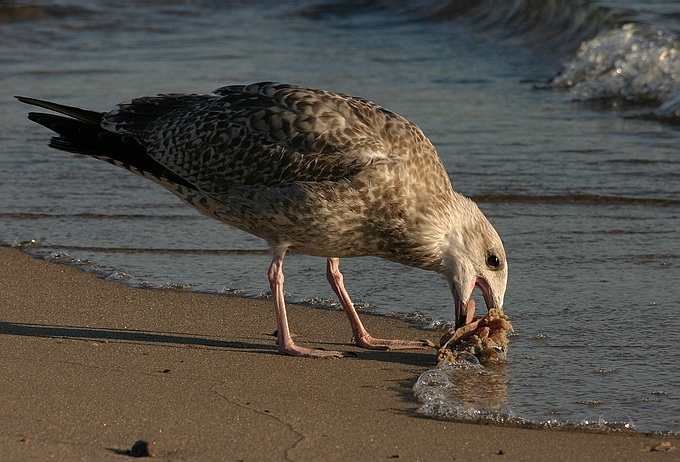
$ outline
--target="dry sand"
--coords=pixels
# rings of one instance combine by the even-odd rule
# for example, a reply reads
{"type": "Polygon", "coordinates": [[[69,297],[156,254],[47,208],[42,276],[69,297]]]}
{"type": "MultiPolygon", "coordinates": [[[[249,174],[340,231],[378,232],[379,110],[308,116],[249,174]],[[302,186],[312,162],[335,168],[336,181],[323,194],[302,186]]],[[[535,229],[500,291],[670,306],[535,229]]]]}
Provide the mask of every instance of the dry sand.
{"type": "MultiPolygon", "coordinates": [[[[0,461],[56,460],[69,461],[132,460],[125,452],[139,439],[155,442],[164,459],[181,461],[244,460],[354,461],[359,460],[499,460],[659,461],[680,460],[680,451],[651,451],[664,440],[680,448],[680,438],[629,434],[602,434],[456,423],[427,419],[417,414],[411,388],[418,375],[433,365],[434,351],[397,352],[365,351],[349,345],[349,328],[343,313],[291,305],[292,327],[301,343],[357,352],[357,358],[333,360],[293,358],[278,355],[271,335],[275,325],[271,302],[164,290],[141,290],[102,280],[72,268],[37,260],[13,249],[0,247],[0,461]]],[[[393,319],[364,316],[368,328],[376,335],[407,338],[438,337],[393,319]]]]}

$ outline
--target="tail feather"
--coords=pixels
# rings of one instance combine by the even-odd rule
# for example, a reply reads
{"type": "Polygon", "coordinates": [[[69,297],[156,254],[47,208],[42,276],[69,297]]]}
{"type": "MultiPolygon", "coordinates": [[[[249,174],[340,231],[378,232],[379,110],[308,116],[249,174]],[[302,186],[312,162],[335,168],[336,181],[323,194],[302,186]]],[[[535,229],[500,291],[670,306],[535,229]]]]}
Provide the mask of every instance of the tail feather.
{"type": "Polygon", "coordinates": [[[183,178],[169,170],[150,156],[147,152],[146,147],[134,137],[111,132],[103,128],[100,124],[104,113],[86,110],[26,97],[17,97],[20,101],[54,111],[65,115],[59,115],[36,112],[29,112],[28,119],[53,131],[58,135],[51,138],[48,146],[62,151],[89,156],[102,160],[163,184],[169,183],[183,186],[192,190],[197,190],[195,186],[183,178]]]}
{"type": "Polygon", "coordinates": [[[63,116],[36,112],[31,112],[27,115],[29,119],[51,130],[59,135],[51,138],[49,146],[58,150],[100,158],[109,158],[130,164],[144,164],[147,160],[151,160],[143,146],[134,138],[106,131],[97,124],[86,122],[63,116]]]}

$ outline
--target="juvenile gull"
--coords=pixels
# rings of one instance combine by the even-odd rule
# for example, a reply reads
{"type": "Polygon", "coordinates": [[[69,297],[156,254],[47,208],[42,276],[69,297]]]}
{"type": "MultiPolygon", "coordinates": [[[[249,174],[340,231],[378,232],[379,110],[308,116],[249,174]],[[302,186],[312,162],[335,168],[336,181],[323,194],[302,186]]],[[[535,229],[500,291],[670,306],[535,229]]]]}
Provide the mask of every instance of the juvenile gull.
{"type": "Polygon", "coordinates": [[[60,150],[90,156],[123,168],[162,185],[200,212],[266,240],[274,256],[267,274],[275,305],[279,352],[295,356],[338,357],[342,352],[307,348],[295,344],[290,333],[284,298],[283,259],[288,250],[327,258],[327,279],[349,318],[356,344],[369,349],[402,349],[423,347],[422,341],[373,338],[364,327],[345,288],[338,258],[372,256],[443,274],[454,297],[456,327],[471,321],[476,306],[470,296],[476,285],[482,291],[487,308],[502,308],[508,271],[504,247],[496,231],[473,201],[455,192],[437,151],[420,129],[402,117],[365,99],[287,84],[259,83],[222,87],[209,94],[170,94],[138,98],[118,105],[108,112],[96,112],[26,97],[17,97],[20,101],[62,114],[30,113],[28,118],[56,132],[49,145],[60,150]]]}

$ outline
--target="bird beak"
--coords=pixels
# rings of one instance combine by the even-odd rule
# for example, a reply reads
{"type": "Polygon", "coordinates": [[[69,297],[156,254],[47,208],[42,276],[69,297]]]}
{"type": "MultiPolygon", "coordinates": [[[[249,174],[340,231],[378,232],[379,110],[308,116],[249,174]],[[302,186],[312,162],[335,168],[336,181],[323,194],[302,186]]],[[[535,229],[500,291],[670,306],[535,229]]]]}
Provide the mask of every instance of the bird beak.
{"type": "Polygon", "coordinates": [[[456,329],[472,322],[475,314],[475,302],[471,297],[473,289],[477,286],[482,293],[488,310],[496,307],[493,298],[490,285],[482,276],[475,276],[469,286],[468,293],[464,296],[457,294],[455,288],[452,288],[455,302],[455,327],[456,329]]]}

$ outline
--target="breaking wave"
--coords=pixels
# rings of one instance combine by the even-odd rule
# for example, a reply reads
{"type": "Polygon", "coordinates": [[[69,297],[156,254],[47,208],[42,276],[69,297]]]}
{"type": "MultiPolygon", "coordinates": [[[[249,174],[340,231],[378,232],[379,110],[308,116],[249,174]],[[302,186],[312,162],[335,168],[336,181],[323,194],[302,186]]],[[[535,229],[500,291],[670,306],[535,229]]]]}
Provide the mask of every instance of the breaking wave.
{"type": "Polygon", "coordinates": [[[620,3],[588,0],[568,0],[557,2],[546,2],[542,0],[436,0],[421,2],[374,0],[349,5],[345,2],[330,2],[310,7],[302,13],[316,19],[373,15],[382,15],[403,20],[425,22],[439,25],[463,27],[486,40],[503,42],[535,50],[538,56],[552,66],[563,64],[562,69],[547,83],[546,87],[565,92],[573,101],[594,101],[614,106],[619,104],[644,105],[647,111],[642,117],[680,125],[680,42],[678,38],[680,7],[665,3],[644,5],[644,9],[635,9],[639,2],[627,3],[624,8],[620,3]]]}
{"type": "Polygon", "coordinates": [[[678,38],[670,34],[631,23],[602,33],[582,44],[578,52],[551,82],[552,87],[565,89],[572,99],[579,101],[601,101],[614,103],[618,102],[660,105],[645,116],[672,123],[680,123],[680,59],[678,38]]]}

